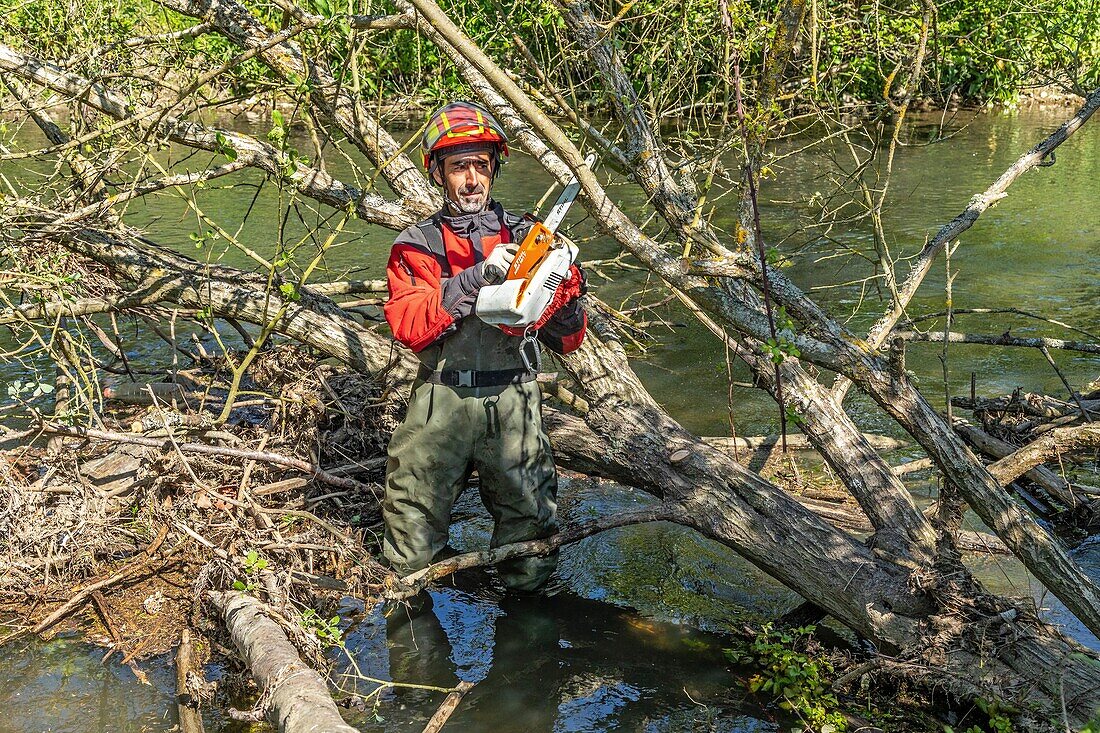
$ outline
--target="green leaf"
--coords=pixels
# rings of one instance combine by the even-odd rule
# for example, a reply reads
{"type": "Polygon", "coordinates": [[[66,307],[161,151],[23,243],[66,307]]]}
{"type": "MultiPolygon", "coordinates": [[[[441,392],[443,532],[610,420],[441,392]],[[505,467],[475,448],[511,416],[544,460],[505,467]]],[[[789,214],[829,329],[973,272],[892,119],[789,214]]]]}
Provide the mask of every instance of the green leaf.
{"type": "Polygon", "coordinates": [[[283,283],[279,285],[279,293],[286,299],[292,301],[300,300],[300,294],[298,291],[296,286],[292,283],[283,283]]]}

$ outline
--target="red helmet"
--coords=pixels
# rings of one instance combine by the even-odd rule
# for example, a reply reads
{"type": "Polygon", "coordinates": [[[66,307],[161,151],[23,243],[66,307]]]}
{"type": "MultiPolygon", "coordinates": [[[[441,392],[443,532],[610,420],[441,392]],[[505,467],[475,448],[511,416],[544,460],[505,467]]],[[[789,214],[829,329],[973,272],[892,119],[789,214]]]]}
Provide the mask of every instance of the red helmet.
{"type": "Polygon", "coordinates": [[[422,138],[422,148],[424,165],[430,176],[438,162],[438,153],[459,146],[466,150],[489,149],[493,156],[493,176],[498,171],[500,162],[509,155],[507,134],[496,119],[483,107],[474,103],[461,101],[449,104],[439,109],[431,116],[422,138]]]}

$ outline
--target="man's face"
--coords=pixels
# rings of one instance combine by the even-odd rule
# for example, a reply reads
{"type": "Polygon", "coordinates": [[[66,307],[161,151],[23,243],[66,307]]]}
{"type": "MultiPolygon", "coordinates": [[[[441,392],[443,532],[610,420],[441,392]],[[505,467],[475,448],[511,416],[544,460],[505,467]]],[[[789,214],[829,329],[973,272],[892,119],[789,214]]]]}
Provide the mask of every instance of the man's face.
{"type": "Polygon", "coordinates": [[[489,151],[474,151],[445,157],[441,164],[444,188],[448,198],[456,204],[463,213],[477,213],[484,209],[488,200],[492,174],[492,159],[489,151]]]}

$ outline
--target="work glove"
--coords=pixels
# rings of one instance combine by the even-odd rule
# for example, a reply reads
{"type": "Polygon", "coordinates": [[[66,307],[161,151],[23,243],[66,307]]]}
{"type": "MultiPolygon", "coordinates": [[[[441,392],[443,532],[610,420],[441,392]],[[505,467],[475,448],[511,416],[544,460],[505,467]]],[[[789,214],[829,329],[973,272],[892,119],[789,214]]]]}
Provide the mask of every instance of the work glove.
{"type": "Polygon", "coordinates": [[[497,244],[482,263],[482,272],[489,284],[495,284],[503,281],[514,259],[519,247],[518,243],[497,244]]]}

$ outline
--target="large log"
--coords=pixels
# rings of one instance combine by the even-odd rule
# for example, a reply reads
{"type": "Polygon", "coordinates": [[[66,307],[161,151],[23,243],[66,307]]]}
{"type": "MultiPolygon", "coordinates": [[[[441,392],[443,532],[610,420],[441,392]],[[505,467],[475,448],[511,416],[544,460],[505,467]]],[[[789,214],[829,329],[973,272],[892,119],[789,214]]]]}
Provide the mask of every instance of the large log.
{"type": "MultiPolygon", "coordinates": [[[[1059,501],[1068,508],[1076,507],[1082,500],[1075,497],[1068,482],[1052,470],[1042,466],[1036,466],[1005,481],[1003,475],[996,475],[1005,485],[1022,474],[1059,501]]],[[[977,450],[993,459],[1002,459],[1013,454],[1017,450],[1016,446],[1001,440],[957,417],[953,424],[955,431],[977,450]]]]}
{"type": "Polygon", "coordinates": [[[1013,480],[1022,474],[1036,470],[1034,467],[1068,452],[1086,450],[1094,450],[1100,446],[1100,427],[1094,423],[1075,427],[1054,429],[1031,443],[1003,457],[990,466],[990,471],[1002,481],[1013,480]]]}
{"type": "Polygon", "coordinates": [[[281,733],[357,733],[356,729],[344,723],[321,675],[304,663],[280,627],[269,616],[271,612],[263,603],[243,593],[230,591],[225,593],[211,592],[207,596],[222,615],[232,639],[252,675],[263,691],[261,697],[266,703],[265,714],[281,733]]]}

